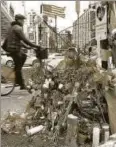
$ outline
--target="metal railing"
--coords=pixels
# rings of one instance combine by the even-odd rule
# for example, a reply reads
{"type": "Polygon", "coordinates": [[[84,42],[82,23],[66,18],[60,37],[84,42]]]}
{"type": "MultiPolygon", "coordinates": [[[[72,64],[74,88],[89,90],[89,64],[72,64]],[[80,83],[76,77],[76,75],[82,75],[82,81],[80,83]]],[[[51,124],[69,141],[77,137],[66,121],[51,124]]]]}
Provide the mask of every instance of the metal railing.
{"type": "MultiPolygon", "coordinates": [[[[58,34],[57,35],[58,39],[59,42],[57,42],[61,44],[59,45],[58,43],[58,46],[62,46],[63,43],[64,47],[65,45],[67,50],[70,46],[71,48],[73,44],[74,45],[75,44],[71,42],[73,41],[69,41],[68,37],[67,36],[65,37],[62,36],[62,33],[65,31],[69,30],[73,28],[74,30],[74,27],[78,28],[78,23],[76,23],[76,24],[64,29],[65,30],[59,31],[61,32],[56,32],[53,27],[51,27],[44,19],[43,22],[46,26],[47,27],[51,30],[53,34],[58,34]]],[[[90,34],[91,36],[91,31],[93,31],[90,26],[92,25],[95,20],[94,18],[93,20],[84,22],[80,22],[79,24],[80,26],[84,24],[85,26],[85,24],[89,26],[90,27],[84,27],[87,28],[88,31],[86,33],[86,29],[84,30],[85,32],[83,32],[87,34],[85,36],[84,34],[85,40],[85,44],[83,44],[83,46],[86,46],[86,44],[89,44],[93,38],[91,38],[90,34]],[[88,37],[90,37],[90,38],[89,40],[88,37]]],[[[53,40],[52,43],[53,43],[54,40],[54,44],[56,44],[56,39],[55,41],[54,35],[51,36],[53,40]]],[[[75,39],[78,40],[78,36],[77,35],[79,33],[76,33],[76,37],[75,39]]],[[[81,42],[79,41],[78,41],[79,43],[81,42]]],[[[62,49],[64,48],[59,48],[62,49]]]]}

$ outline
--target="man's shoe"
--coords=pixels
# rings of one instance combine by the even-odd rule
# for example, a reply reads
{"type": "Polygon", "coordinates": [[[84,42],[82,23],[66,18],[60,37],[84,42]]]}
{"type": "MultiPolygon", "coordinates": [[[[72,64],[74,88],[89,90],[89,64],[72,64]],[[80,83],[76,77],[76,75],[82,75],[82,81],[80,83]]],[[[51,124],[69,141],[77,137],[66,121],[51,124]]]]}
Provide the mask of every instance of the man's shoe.
{"type": "Polygon", "coordinates": [[[15,84],[15,87],[19,87],[20,85],[19,84],[15,84]]]}

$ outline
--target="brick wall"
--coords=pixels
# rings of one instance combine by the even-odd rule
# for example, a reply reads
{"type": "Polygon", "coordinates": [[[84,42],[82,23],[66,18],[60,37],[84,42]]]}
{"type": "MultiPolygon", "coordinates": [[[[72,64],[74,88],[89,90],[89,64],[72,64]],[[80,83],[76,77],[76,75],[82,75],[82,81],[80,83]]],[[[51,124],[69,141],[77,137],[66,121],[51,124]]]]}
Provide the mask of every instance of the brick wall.
{"type": "Polygon", "coordinates": [[[2,40],[6,37],[8,29],[10,25],[10,20],[8,20],[8,18],[3,14],[5,13],[1,12],[1,40],[2,40]]]}

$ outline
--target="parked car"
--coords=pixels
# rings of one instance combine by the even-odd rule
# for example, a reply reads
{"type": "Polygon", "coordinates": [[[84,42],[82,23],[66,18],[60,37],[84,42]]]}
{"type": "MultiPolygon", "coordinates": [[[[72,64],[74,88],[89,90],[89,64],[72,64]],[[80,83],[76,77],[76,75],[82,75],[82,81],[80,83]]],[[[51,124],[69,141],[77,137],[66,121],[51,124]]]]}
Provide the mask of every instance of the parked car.
{"type": "Polygon", "coordinates": [[[54,53],[50,54],[48,58],[55,59],[55,58],[59,58],[63,57],[61,53],[54,53]]]}
{"type": "Polygon", "coordinates": [[[53,60],[60,59],[64,59],[64,56],[62,54],[58,53],[51,53],[50,55],[49,53],[48,59],[46,59],[47,64],[48,63],[52,61],[53,60]]]}
{"type": "Polygon", "coordinates": [[[45,60],[47,61],[45,61],[47,65],[53,68],[57,67],[57,66],[64,58],[64,56],[62,54],[58,53],[53,53],[48,56],[48,59],[45,60]]]}
{"type": "MultiPolygon", "coordinates": [[[[7,56],[5,51],[2,51],[1,54],[1,63],[2,65],[6,65],[10,67],[12,67],[14,64],[13,59],[9,56],[7,56]]],[[[35,64],[36,62],[37,64],[37,58],[33,55],[27,55],[27,58],[25,63],[24,66],[31,66],[35,64]]]]}
{"type": "Polygon", "coordinates": [[[1,52],[1,65],[8,65],[6,66],[12,67],[14,64],[13,59],[11,57],[7,56],[5,52],[1,52]]]}

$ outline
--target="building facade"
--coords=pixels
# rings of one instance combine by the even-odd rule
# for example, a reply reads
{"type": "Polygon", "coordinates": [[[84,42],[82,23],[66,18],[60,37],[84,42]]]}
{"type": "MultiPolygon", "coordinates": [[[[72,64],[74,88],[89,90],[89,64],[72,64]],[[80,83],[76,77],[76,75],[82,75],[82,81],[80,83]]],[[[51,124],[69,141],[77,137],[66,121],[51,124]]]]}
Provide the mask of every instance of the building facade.
{"type": "Polygon", "coordinates": [[[35,40],[36,44],[42,44],[40,45],[44,48],[49,48],[49,39],[50,29],[47,25],[42,19],[40,16],[36,15],[34,26],[35,30],[35,40]]]}
{"type": "Polygon", "coordinates": [[[31,42],[36,43],[35,29],[35,22],[34,21],[37,14],[32,10],[27,14],[27,31],[28,29],[27,34],[31,42]]]}
{"type": "Polygon", "coordinates": [[[73,32],[72,30],[73,38],[73,42],[75,45],[75,46],[80,48],[80,49],[89,45],[93,42],[91,41],[95,39],[95,11],[93,7],[94,6],[89,5],[89,8],[83,11],[85,12],[73,23],[73,32]]]}
{"type": "Polygon", "coordinates": [[[1,40],[2,42],[5,38],[7,34],[7,32],[11,22],[12,21],[14,20],[14,9],[12,5],[10,5],[12,4],[6,1],[4,1],[2,0],[1,3],[1,40]]]}
{"type": "Polygon", "coordinates": [[[56,47],[56,38],[55,27],[51,27],[51,29],[49,31],[49,44],[50,52],[54,52],[54,50],[56,47]]]}
{"type": "Polygon", "coordinates": [[[66,31],[64,32],[60,34],[59,33],[58,40],[58,48],[62,50],[64,50],[65,48],[65,50],[69,48],[70,45],[71,47],[72,41],[72,35],[70,31],[66,31]]]}
{"type": "MultiPolygon", "coordinates": [[[[36,15],[37,15],[35,11],[31,10],[28,14],[27,12],[27,19],[26,23],[27,27],[26,25],[27,29],[27,33],[26,34],[29,39],[32,43],[36,44],[36,32],[35,19],[36,15]]],[[[28,55],[33,55],[34,51],[32,50],[28,50],[27,54],[28,52],[28,55]]]]}

